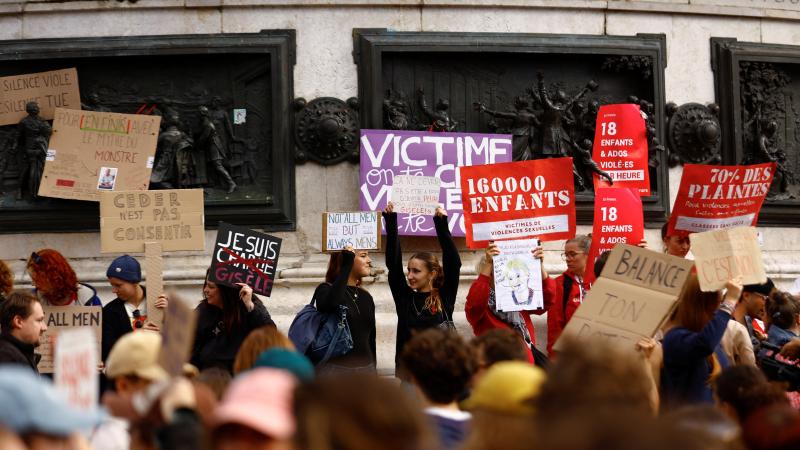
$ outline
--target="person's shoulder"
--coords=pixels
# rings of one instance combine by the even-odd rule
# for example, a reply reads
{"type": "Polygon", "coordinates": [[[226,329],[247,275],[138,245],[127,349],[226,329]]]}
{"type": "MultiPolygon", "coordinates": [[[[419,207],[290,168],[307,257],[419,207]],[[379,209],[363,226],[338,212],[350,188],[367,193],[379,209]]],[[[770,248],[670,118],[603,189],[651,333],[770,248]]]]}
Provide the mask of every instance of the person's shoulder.
{"type": "Polygon", "coordinates": [[[103,307],[103,311],[106,312],[111,312],[120,308],[124,308],[124,302],[121,298],[116,298],[110,302],[103,307]]]}

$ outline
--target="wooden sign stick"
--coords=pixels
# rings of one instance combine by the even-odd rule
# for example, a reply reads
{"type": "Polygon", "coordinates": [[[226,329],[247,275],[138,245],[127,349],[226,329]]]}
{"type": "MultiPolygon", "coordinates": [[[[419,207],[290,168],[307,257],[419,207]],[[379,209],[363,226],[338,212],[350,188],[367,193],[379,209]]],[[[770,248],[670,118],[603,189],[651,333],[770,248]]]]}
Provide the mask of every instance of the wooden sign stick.
{"type": "Polygon", "coordinates": [[[163,269],[162,246],[160,242],[145,242],[145,249],[146,290],[147,308],[147,321],[161,327],[163,323],[164,313],[162,309],[156,308],[155,303],[160,295],[163,293],[163,269]]]}

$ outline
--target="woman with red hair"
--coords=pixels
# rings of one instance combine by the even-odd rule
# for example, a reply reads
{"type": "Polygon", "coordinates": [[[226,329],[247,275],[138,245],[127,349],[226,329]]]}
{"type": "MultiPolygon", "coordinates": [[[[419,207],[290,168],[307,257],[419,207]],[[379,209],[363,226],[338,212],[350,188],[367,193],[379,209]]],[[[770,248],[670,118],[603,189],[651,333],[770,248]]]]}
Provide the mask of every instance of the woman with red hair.
{"type": "Polygon", "coordinates": [[[95,289],[90,285],[78,282],[76,274],[66,259],[58,251],[51,249],[43,249],[32,253],[26,264],[26,268],[31,277],[35,292],[44,306],[75,306],[79,305],[90,306],[103,306],[95,289]]]}

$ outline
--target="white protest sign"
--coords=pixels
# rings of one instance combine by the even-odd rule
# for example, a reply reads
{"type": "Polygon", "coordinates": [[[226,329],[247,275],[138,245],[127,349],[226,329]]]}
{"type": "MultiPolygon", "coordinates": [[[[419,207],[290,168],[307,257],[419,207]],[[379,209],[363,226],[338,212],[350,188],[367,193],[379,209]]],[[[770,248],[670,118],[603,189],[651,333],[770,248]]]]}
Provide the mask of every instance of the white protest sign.
{"type": "Polygon", "coordinates": [[[759,245],[756,230],[752,227],[740,227],[727,229],[690,234],[690,239],[701,290],[707,292],[720,290],[725,286],[726,282],[735,278],[741,278],[742,284],[760,284],[765,282],[767,278],[759,245]]]}
{"type": "Polygon", "coordinates": [[[405,214],[412,214],[433,216],[439,203],[439,196],[441,188],[441,181],[438,177],[405,175],[396,175],[394,177],[390,195],[390,199],[393,203],[395,212],[405,214]]]}
{"type": "Polygon", "coordinates": [[[493,258],[495,285],[495,295],[497,303],[497,309],[501,311],[515,311],[539,309],[543,307],[543,299],[541,269],[541,261],[533,257],[531,252],[539,245],[537,239],[524,239],[520,240],[498,241],[496,244],[501,253],[493,258]]]}
{"type": "Polygon", "coordinates": [[[98,349],[95,330],[87,327],[67,329],[60,332],[56,341],[54,357],[54,382],[57,389],[64,393],[70,404],[80,409],[89,410],[97,407],[99,394],[98,349]]]}
{"type": "Polygon", "coordinates": [[[349,246],[354,249],[365,250],[376,250],[380,248],[381,222],[378,212],[328,212],[322,214],[323,237],[322,252],[339,251],[349,246]]]}

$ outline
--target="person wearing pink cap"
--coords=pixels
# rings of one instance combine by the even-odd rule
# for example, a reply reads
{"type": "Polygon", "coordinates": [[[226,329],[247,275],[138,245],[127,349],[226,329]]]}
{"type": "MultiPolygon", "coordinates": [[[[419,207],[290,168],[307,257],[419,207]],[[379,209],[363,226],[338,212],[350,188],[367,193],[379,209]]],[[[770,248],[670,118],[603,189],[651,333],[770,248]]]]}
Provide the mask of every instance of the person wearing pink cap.
{"type": "Polygon", "coordinates": [[[291,450],[291,438],[295,431],[295,420],[292,410],[293,392],[297,382],[295,377],[285,370],[266,368],[258,368],[237,376],[226,392],[220,405],[215,412],[213,420],[213,441],[215,450],[291,450]]]}

